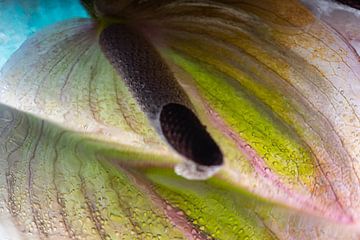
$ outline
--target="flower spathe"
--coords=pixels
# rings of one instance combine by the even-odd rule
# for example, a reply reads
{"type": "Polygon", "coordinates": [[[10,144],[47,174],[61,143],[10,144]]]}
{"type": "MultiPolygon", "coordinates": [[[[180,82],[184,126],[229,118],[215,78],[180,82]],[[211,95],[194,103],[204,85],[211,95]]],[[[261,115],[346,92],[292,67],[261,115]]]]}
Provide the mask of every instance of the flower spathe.
{"type": "Polygon", "coordinates": [[[3,218],[10,227],[7,234],[18,234],[28,238],[46,237],[55,239],[77,237],[96,239],[109,237],[115,239],[205,239],[209,238],[220,239],[355,239],[359,237],[360,197],[359,173],[360,135],[359,104],[360,70],[358,54],[344,37],[298,1],[169,1],[152,6],[147,2],[130,5],[122,12],[126,17],[116,24],[128,24],[145,36],[158,51],[191,101],[199,118],[224,153],[224,167],[213,177],[204,181],[191,181],[176,175],[173,169],[176,163],[183,161],[161,138],[124,82],[123,77],[114,69],[100,47],[98,38],[105,25],[117,18],[79,19],[60,23],[37,34],[26,42],[11,58],[1,71],[0,84],[0,147],[1,178],[3,218]]]}

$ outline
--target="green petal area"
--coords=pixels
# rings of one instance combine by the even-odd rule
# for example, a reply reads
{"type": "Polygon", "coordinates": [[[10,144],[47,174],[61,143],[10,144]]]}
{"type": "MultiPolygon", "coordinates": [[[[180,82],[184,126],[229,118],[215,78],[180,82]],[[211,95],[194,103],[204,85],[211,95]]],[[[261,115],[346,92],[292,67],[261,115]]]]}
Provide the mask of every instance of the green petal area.
{"type": "Polygon", "coordinates": [[[236,182],[269,199],[274,199],[304,209],[320,209],[321,215],[325,212],[339,220],[343,218],[333,212],[337,212],[351,221],[360,219],[360,206],[357,199],[360,194],[358,186],[360,179],[359,152],[360,120],[359,103],[360,69],[357,56],[346,41],[330,27],[315,16],[297,1],[244,1],[239,2],[227,1],[220,1],[210,5],[202,1],[194,2],[190,1],[162,5],[148,19],[158,30],[142,29],[150,37],[155,35],[155,43],[166,58],[181,82],[190,90],[192,99],[197,102],[204,119],[208,119],[216,129],[211,130],[227,156],[227,174],[236,182]],[[250,162],[256,176],[250,176],[248,169],[243,170],[243,161],[250,162]],[[262,183],[259,176],[265,178],[267,183],[275,187],[269,187],[262,183]],[[317,202],[317,207],[309,207],[308,201],[317,202]],[[224,139],[233,141],[236,146],[228,144],[224,139]],[[232,157],[241,150],[243,156],[232,157]]]}
{"type": "Polygon", "coordinates": [[[2,235],[9,239],[233,239],[287,239],[291,237],[314,239],[356,239],[356,231],[343,225],[334,226],[331,222],[298,213],[290,209],[272,204],[220,179],[193,182],[178,176],[169,168],[149,167],[140,163],[145,159],[158,157],[131,152],[62,128],[53,124],[0,104],[0,166],[3,170],[0,175],[0,219],[2,235]],[[320,234],[317,229],[321,229],[325,231],[320,234]]]}
{"type": "Polygon", "coordinates": [[[119,76],[102,53],[97,41],[97,24],[89,19],[78,19],[57,24],[37,34],[31,38],[14,54],[1,71],[0,78],[0,101],[5,104],[33,114],[61,125],[69,129],[81,132],[85,132],[95,137],[134,147],[140,148],[144,151],[172,154],[169,150],[160,140],[137,103],[119,76]]]}
{"type": "Polygon", "coordinates": [[[247,192],[238,189],[228,182],[218,179],[211,179],[204,181],[195,182],[184,179],[165,169],[153,168],[144,169],[145,174],[154,184],[154,189],[172,206],[182,210],[181,214],[186,214],[191,221],[210,236],[216,239],[229,239],[233,240],[238,239],[355,239],[360,235],[354,228],[343,225],[336,225],[332,222],[297,212],[280,205],[276,205],[247,192]]]}
{"type": "MultiPolygon", "coordinates": [[[[173,224],[165,214],[163,206],[159,204],[162,200],[152,195],[150,190],[121,168],[116,168],[99,160],[102,153],[110,152],[107,156],[114,156],[115,149],[75,133],[62,129],[57,126],[1,105],[0,110],[0,164],[2,169],[0,179],[1,196],[0,200],[1,216],[1,221],[13,227],[6,232],[10,239],[17,235],[27,239],[137,239],[184,239],[184,233],[173,224]]],[[[121,149],[116,154],[117,162],[125,162],[125,156],[133,160],[140,159],[139,154],[132,154],[127,151],[125,155],[121,149]]]]}
{"type": "Polygon", "coordinates": [[[265,108],[257,101],[239,87],[232,87],[226,78],[213,69],[202,66],[175,53],[171,53],[172,60],[186,71],[191,73],[199,88],[200,93],[206,100],[221,116],[247,142],[264,158],[267,164],[274,172],[289,177],[291,182],[298,182],[310,185],[314,178],[314,167],[308,150],[298,141],[294,138],[294,134],[287,134],[287,130],[278,119],[271,115],[270,110],[265,108]]]}
{"type": "Polygon", "coordinates": [[[174,173],[164,169],[146,169],[147,175],[152,181],[156,183],[156,189],[167,201],[175,207],[182,209],[187,216],[192,220],[193,224],[198,226],[210,236],[216,239],[277,239],[262,222],[260,218],[253,211],[258,202],[253,200],[249,194],[240,191],[237,195],[237,202],[235,203],[226,189],[221,187],[220,181],[192,182],[174,175],[174,173]]]}
{"type": "Polygon", "coordinates": [[[74,20],[59,24],[36,35],[25,43],[0,72],[0,102],[25,112],[21,113],[2,105],[0,137],[1,183],[2,222],[9,227],[6,233],[23,235],[27,238],[90,238],[166,239],[187,238],[194,239],[269,238],[292,239],[359,239],[360,204],[359,200],[360,152],[360,112],[359,104],[360,70],[358,57],[341,36],[296,1],[211,1],[161,1],[156,3],[145,1],[134,1],[121,13],[132,26],[145,34],[161,52],[193,103],[201,120],[224,152],[225,164],[223,171],[212,180],[193,182],[178,177],[170,170],[178,158],[159,138],[122,81],[102,53],[98,44],[98,25],[90,20],[74,20]]]}

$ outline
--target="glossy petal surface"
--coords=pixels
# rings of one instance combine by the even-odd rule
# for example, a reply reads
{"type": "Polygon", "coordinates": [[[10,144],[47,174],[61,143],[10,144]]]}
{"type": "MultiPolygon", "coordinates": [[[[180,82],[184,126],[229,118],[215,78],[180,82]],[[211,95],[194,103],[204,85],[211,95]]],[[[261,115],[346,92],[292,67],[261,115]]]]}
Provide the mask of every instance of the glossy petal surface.
{"type": "Polygon", "coordinates": [[[0,134],[1,163],[6,172],[2,172],[2,203],[4,220],[18,234],[36,237],[64,237],[146,239],[206,238],[223,239],[355,239],[359,237],[360,207],[359,203],[360,147],[360,72],[359,57],[353,42],[345,34],[335,30],[337,25],[324,17],[319,17],[297,1],[245,1],[166,1],[159,3],[131,3],[121,14],[127,14],[129,22],[156,47],[189,97],[199,117],[224,153],[226,165],[215,177],[205,181],[193,182],[175,175],[172,169],[176,163],[182,160],[158,135],[123,81],[123,77],[116,72],[101,50],[98,41],[99,33],[107,23],[83,19],[65,22],[41,32],[28,40],[13,56],[2,70],[0,77],[0,95],[1,105],[0,134]]]}

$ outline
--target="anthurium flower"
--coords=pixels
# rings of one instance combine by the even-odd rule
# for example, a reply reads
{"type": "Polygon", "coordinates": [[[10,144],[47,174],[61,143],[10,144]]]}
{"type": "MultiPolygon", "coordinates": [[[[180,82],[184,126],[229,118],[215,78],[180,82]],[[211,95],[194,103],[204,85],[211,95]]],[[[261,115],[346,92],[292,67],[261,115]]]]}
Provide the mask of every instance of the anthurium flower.
{"type": "Polygon", "coordinates": [[[291,239],[358,239],[360,235],[360,68],[358,50],[359,34],[356,23],[359,19],[358,10],[331,2],[266,0],[262,1],[193,1],[189,0],[145,1],[85,0],[83,2],[93,19],[74,19],[58,23],[30,37],[2,68],[0,76],[0,226],[0,233],[7,239],[291,239]],[[330,16],[348,16],[344,28],[330,16]]]}

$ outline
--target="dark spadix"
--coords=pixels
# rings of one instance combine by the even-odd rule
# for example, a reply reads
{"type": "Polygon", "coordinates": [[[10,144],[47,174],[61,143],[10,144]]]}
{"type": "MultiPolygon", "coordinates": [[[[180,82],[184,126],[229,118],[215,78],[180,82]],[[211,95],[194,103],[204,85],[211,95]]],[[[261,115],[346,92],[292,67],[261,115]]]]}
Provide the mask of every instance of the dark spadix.
{"type": "Polygon", "coordinates": [[[149,43],[145,37],[128,26],[120,24],[114,24],[105,28],[100,35],[99,40],[102,50],[113,66],[122,77],[124,81],[156,129],[178,153],[197,164],[203,166],[218,166],[223,164],[223,156],[220,149],[192,110],[193,108],[187,96],[175,78],[170,70],[154,47],[149,43]]]}

